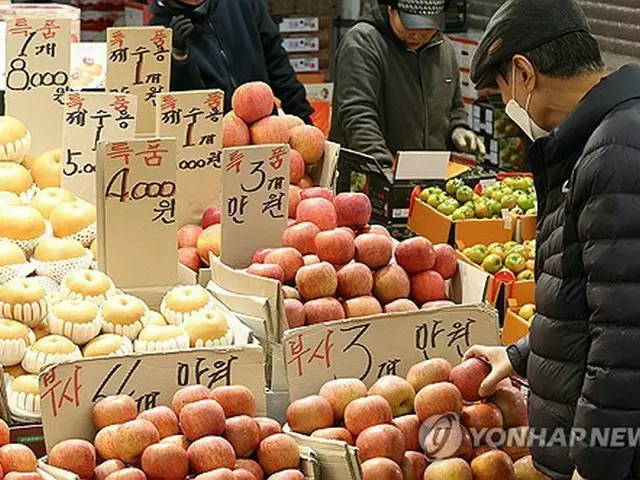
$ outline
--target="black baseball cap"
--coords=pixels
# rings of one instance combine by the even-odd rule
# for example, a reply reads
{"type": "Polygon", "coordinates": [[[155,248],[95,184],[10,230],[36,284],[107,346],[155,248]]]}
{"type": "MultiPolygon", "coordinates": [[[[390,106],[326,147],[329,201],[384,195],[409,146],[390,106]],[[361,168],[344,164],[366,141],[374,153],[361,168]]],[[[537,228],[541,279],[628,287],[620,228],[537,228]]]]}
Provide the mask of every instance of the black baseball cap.
{"type": "Polygon", "coordinates": [[[405,28],[409,30],[429,29],[444,30],[445,21],[444,12],[448,2],[447,0],[397,0],[397,9],[401,20],[405,28]]]}
{"type": "Polygon", "coordinates": [[[472,62],[471,79],[478,90],[497,86],[496,78],[499,65],[518,54],[523,54],[555,39],[574,32],[590,32],[587,19],[581,8],[575,0],[509,0],[498,9],[489,22],[472,62]]]}

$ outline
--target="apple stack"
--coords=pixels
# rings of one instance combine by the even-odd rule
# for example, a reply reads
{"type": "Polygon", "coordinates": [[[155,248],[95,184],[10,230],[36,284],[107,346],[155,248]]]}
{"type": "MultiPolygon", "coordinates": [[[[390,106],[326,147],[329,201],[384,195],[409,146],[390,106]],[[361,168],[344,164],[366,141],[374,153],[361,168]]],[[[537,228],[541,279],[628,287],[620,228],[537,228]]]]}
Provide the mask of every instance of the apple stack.
{"type": "Polygon", "coordinates": [[[225,386],[211,390],[201,385],[185,387],[175,394],[170,408],[166,406],[156,407],[138,414],[136,402],[130,397],[123,395],[108,397],[94,405],[93,422],[97,432],[93,443],[76,439],[63,441],[51,449],[47,460],[50,465],[72,472],[84,480],[183,480],[192,474],[198,480],[305,480],[300,470],[300,450],[292,437],[282,433],[280,425],[272,419],[255,417],[256,403],[250,390],[242,386],[225,386]]]}
{"type": "MultiPolygon", "coordinates": [[[[298,203],[302,190],[313,187],[313,182],[309,175],[324,156],[325,137],[321,130],[313,126],[305,125],[303,120],[292,115],[274,116],[275,97],[270,87],[264,82],[250,82],[239,87],[234,94],[232,101],[233,111],[226,115],[223,122],[223,146],[227,148],[253,145],[286,144],[291,145],[289,202],[298,203]]],[[[196,272],[209,263],[209,253],[220,256],[220,208],[211,206],[203,213],[201,225],[187,225],[181,228],[178,234],[179,262],[196,272]]]]}
{"type": "Polygon", "coordinates": [[[528,421],[526,400],[523,394],[509,383],[503,384],[488,398],[481,398],[478,391],[482,382],[490,372],[488,364],[478,359],[471,359],[454,368],[445,359],[431,359],[415,365],[409,370],[406,379],[399,376],[383,376],[369,390],[359,379],[337,379],[324,384],[319,393],[293,402],[287,410],[287,423],[291,431],[316,438],[341,441],[358,448],[365,480],[441,480],[447,478],[459,480],[487,480],[544,479],[532,466],[528,448],[515,446],[515,442],[505,442],[500,449],[488,445],[498,443],[495,434],[509,438],[526,438],[528,421]],[[449,420],[446,424],[440,423],[440,419],[449,420]]]}
{"type": "Polygon", "coordinates": [[[361,317],[383,313],[392,313],[436,308],[454,304],[447,300],[445,281],[453,277],[457,270],[456,252],[448,245],[433,245],[427,239],[420,237],[410,239],[397,244],[383,226],[369,226],[372,210],[369,198],[361,193],[342,193],[335,196],[326,188],[314,187],[301,192],[299,202],[290,197],[291,220],[282,237],[283,248],[258,249],[254,254],[247,273],[278,280],[284,284],[286,317],[290,328],[349,318],[361,317]]]}
{"type": "Polygon", "coordinates": [[[42,480],[41,475],[37,471],[37,460],[35,454],[26,446],[22,444],[10,444],[10,431],[8,425],[2,420],[0,420],[0,478],[7,480],[42,480]]]}

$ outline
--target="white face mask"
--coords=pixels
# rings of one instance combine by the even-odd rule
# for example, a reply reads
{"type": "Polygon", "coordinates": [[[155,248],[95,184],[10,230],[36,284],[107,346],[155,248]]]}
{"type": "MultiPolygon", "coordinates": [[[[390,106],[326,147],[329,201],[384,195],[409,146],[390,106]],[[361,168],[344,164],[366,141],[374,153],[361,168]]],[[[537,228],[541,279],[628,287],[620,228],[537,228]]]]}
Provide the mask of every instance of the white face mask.
{"type": "Polygon", "coordinates": [[[531,93],[528,95],[525,108],[522,108],[515,99],[515,66],[514,64],[512,74],[512,97],[507,104],[505,111],[508,116],[517,124],[530,139],[534,141],[536,140],[550,135],[551,133],[538,125],[531,117],[528,112],[532,95],[531,93]]]}

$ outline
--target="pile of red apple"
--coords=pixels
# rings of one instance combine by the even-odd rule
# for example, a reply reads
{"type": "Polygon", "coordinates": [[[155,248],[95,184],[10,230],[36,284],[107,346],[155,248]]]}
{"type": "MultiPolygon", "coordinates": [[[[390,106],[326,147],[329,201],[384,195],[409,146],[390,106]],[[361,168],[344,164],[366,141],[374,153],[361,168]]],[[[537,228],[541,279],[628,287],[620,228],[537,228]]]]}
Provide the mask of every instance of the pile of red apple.
{"type": "MultiPolygon", "coordinates": [[[[290,168],[290,212],[292,203],[299,202],[300,191],[313,187],[313,182],[309,175],[324,156],[325,136],[321,130],[313,126],[305,125],[303,120],[292,115],[273,115],[275,100],[272,90],[265,82],[250,82],[239,87],[234,94],[232,101],[233,111],[227,114],[223,121],[223,144],[225,148],[253,145],[280,144],[287,144],[291,145],[290,168]]],[[[178,233],[178,258],[180,263],[195,271],[209,264],[209,253],[220,256],[220,208],[208,207],[203,214],[201,224],[183,226],[178,233]]]]}
{"type": "Polygon", "coordinates": [[[174,395],[171,408],[164,406],[156,407],[138,414],[136,402],[129,396],[123,395],[108,397],[95,404],[93,411],[93,422],[97,432],[93,444],[84,440],[66,440],[53,447],[48,456],[48,464],[72,472],[84,480],[183,480],[192,474],[198,480],[304,480],[304,475],[299,471],[300,451],[294,440],[282,432],[279,424],[272,419],[255,417],[255,399],[250,390],[241,386],[226,386],[211,390],[201,385],[184,387],[174,395]]]}
{"type": "Polygon", "coordinates": [[[369,390],[359,379],[339,379],[328,382],[320,390],[319,395],[311,396],[292,402],[287,411],[287,424],[292,431],[317,438],[343,441],[358,448],[363,472],[364,480],[488,480],[545,479],[533,469],[528,449],[506,445],[500,449],[487,445],[487,438],[476,438],[476,446],[470,432],[481,432],[481,428],[508,434],[510,429],[527,430],[528,421],[526,400],[523,394],[509,383],[503,384],[487,399],[481,398],[478,392],[480,385],[490,372],[490,367],[483,360],[471,359],[454,368],[445,359],[431,359],[413,366],[405,378],[394,376],[381,377],[369,390]],[[429,421],[451,414],[456,428],[450,428],[447,435],[437,428],[425,429],[429,421]],[[537,476],[524,476],[525,472],[537,476]]]}
{"type": "Polygon", "coordinates": [[[0,478],[7,480],[42,480],[41,476],[37,471],[37,460],[35,455],[31,449],[24,445],[20,444],[10,444],[10,431],[8,425],[2,420],[0,420],[0,478]]]}
{"type": "Polygon", "coordinates": [[[420,237],[405,240],[397,245],[383,226],[369,226],[372,210],[369,198],[361,193],[342,193],[335,196],[326,188],[316,187],[300,191],[292,190],[290,194],[290,224],[282,236],[283,247],[260,249],[254,253],[248,273],[278,280],[284,284],[285,307],[287,320],[290,328],[383,313],[415,311],[420,307],[427,309],[448,305],[445,281],[453,276],[457,270],[456,252],[448,245],[433,245],[427,239],[420,237]]]}

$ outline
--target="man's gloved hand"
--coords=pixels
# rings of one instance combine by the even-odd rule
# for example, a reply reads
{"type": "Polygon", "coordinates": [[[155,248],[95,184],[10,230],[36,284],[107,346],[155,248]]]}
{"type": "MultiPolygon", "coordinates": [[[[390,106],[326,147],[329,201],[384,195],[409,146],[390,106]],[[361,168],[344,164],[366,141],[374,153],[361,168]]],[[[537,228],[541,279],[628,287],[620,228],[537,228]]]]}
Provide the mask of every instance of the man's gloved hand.
{"type": "Polygon", "coordinates": [[[182,15],[173,17],[169,25],[172,30],[172,45],[174,53],[180,56],[183,56],[187,54],[188,46],[188,39],[194,28],[192,20],[182,15]]]}
{"type": "Polygon", "coordinates": [[[473,132],[467,129],[459,127],[452,132],[452,141],[456,148],[463,153],[474,154],[481,160],[486,154],[486,149],[483,141],[473,132]]]}

